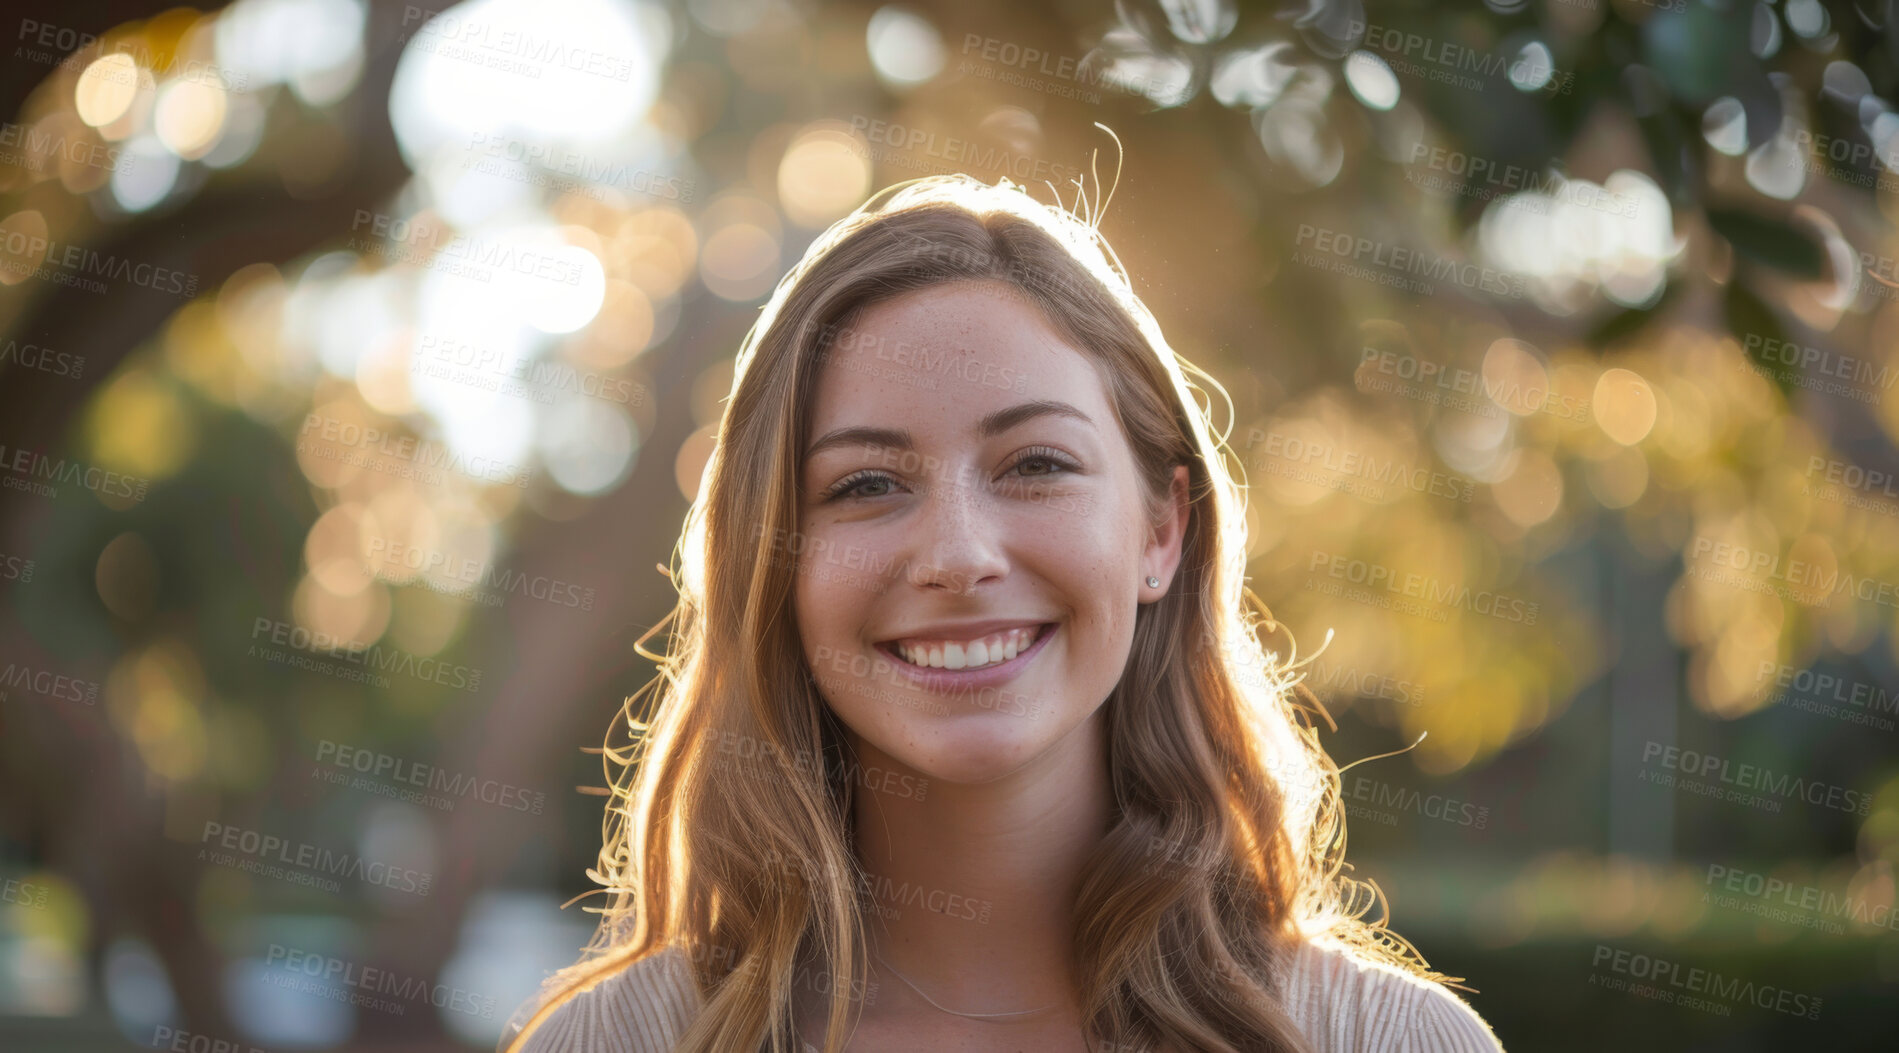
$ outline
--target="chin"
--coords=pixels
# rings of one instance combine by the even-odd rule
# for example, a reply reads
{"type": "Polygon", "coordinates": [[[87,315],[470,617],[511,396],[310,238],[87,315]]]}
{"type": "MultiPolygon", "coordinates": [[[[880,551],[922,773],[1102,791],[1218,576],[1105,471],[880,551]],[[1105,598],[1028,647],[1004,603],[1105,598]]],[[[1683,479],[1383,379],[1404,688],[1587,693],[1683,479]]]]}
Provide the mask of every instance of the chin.
{"type": "Polygon", "coordinates": [[[1091,712],[1045,709],[1029,717],[977,710],[934,716],[885,714],[883,719],[867,726],[875,737],[858,735],[863,742],[895,763],[939,784],[976,786],[997,782],[1047,762],[1055,762],[1076,748],[1089,748],[1085,732],[1102,715],[1098,707],[1091,712]]]}
{"type": "Polygon", "coordinates": [[[984,713],[937,719],[929,730],[904,728],[898,733],[908,748],[886,751],[894,759],[933,780],[949,784],[985,784],[1012,775],[1053,745],[1047,739],[1047,729],[1024,722],[1023,718],[984,713]]]}

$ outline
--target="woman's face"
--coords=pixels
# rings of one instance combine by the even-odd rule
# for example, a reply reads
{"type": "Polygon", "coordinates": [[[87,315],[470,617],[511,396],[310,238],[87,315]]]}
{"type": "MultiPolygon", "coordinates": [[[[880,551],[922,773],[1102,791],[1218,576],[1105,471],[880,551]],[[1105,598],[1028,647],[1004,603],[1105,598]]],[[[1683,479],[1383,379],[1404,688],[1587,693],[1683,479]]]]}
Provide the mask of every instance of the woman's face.
{"type": "Polygon", "coordinates": [[[1175,513],[1159,528],[1148,519],[1136,466],[1093,360],[1072,346],[1010,285],[988,281],[940,284],[879,303],[836,337],[820,368],[801,482],[801,534],[783,540],[797,562],[795,612],[807,661],[833,711],[850,731],[864,763],[893,763],[953,784],[989,782],[1085,738],[1074,733],[1093,717],[1120,677],[1130,650],[1137,604],[1159,598],[1173,578],[1185,522],[1185,467],[1177,468],[1175,513]]]}

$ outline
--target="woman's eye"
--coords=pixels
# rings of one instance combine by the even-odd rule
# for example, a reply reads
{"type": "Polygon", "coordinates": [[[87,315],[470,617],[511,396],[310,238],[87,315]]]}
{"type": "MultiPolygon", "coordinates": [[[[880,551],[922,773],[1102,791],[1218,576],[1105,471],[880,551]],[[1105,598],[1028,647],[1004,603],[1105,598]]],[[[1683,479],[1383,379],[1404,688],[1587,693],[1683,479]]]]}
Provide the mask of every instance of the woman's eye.
{"type": "Polygon", "coordinates": [[[878,473],[867,473],[848,477],[837,484],[825,495],[828,500],[863,497],[865,498],[887,496],[889,489],[878,490],[879,487],[889,488],[895,484],[889,476],[878,473]]]}
{"type": "Polygon", "coordinates": [[[1078,468],[1066,458],[1050,450],[1030,450],[1012,465],[1013,470],[1024,476],[1031,477],[1044,477],[1064,471],[1074,471],[1078,468]]]}
{"type": "MultiPolygon", "coordinates": [[[[898,480],[884,472],[866,471],[851,475],[831,486],[822,496],[823,501],[873,499],[892,495],[903,489],[898,480]]],[[[1038,448],[1027,451],[1009,466],[1008,471],[1027,479],[1044,479],[1060,473],[1080,471],[1079,467],[1063,454],[1049,448],[1038,448]]]]}

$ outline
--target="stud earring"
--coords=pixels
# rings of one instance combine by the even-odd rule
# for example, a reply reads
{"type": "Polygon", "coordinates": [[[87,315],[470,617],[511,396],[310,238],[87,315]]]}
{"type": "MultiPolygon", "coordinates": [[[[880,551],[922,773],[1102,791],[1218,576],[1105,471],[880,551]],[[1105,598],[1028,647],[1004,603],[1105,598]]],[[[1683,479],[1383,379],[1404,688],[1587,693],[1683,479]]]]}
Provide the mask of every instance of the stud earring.
{"type": "Polygon", "coordinates": [[[1151,588],[1158,588],[1161,583],[1159,578],[1154,576],[1148,576],[1146,579],[1147,586],[1151,588]]]}

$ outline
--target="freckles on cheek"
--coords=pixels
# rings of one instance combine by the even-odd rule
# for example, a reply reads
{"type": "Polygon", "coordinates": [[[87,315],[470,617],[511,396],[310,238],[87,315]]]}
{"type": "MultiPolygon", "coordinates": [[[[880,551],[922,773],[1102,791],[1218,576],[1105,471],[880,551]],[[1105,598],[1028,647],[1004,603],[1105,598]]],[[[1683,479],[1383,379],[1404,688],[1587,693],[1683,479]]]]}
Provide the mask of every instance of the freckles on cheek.
{"type": "Polygon", "coordinates": [[[1114,595],[1116,581],[1126,574],[1130,563],[1128,554],[1110,538],[1105,538],[1096,533],[1076,531],[1053,539],[1050,551],[1054,566],[1064,568],[1070,578],[1090,583],[1093,596],[1114,595]]]}

